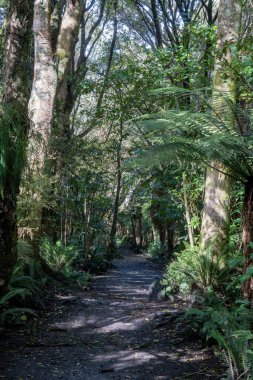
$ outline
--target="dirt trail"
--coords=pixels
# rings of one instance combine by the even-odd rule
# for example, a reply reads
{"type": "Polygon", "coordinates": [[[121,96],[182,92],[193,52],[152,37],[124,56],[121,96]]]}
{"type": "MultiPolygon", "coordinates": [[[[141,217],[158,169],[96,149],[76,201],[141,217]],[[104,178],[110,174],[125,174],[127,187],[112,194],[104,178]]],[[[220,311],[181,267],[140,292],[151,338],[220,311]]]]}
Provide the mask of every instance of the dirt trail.
{"type": "Polygon", "coordinates": [[[167,302],[148,302],[149,287],[161,273],[160,268],[142,256],[127,253],[122,260],[114,260],[114,267],[104,275],[95,278],[92,290],[88,291],[73,290],[67,293],[61,291],[54,296],[54,307],[34,324],[22,330],[14,331],[7,331],[5,337],[0,339],[0,379],[8,379],[23,380],[29,379],[46,380],[56,379],[73,380],[122,380],[133,379],[137,380],[194,379],[219,379],[218,373],[214,373],[217,362],[210,351],[202,349],[199,342],[189,343],[181,324],[177,322],[175,317],[178,313],[178,309],[167,302]]]}

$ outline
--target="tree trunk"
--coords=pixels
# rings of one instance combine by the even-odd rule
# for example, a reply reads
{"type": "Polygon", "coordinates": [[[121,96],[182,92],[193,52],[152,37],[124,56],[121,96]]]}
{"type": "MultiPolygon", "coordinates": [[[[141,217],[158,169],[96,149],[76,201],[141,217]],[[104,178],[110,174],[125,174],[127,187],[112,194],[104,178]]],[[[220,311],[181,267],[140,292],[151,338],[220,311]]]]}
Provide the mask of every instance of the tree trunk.
{"type": "MultiPolygon", "coordinates": [[[[219,10],[217,36],[217,50],[221,56],[216,58],[213,85],[213,102],[212,107],[214,115],[226,124],[227,128],[233,128],[234,120],[234,113],[232,108],[236,100],[236,77],[231,72],[227,76],[228,65],[232,63],[233,58],[232,53],[233,49],[230,50],[229,46],[235,44],[239,32],[241,8],[238,0],[221,0],[219,10]]],[[[207,169],[206,177],[203,215],[201,233],[201,245],[204,250],[211,248],[214,254],[217,255],[224,250],[228,242],[229,236],[228,237],[230,218],[230,177],[223,173],[227,173],[227,169],[223,164],[216,162],[211,162],[211,168],[207,169]]]]}
{"type": "Polygon", "coordinates": [[[171,221],[172,222],[168,222],[166,228],[167,226],[167,238],[168,252],[168,256],[169,256],[173,253],[174,245],[174,240],[175,226],[175,222],[171,221]]]}
{"type": "MultiPolygon", "coordinates": [[[[75,12],[74,23],[72,43],[69,45],[67,50],[72,50],[70,55],[71,59],[65,71],[64,79],[60,87],[58,85],[57,96],[57,110],[52,129],[52,143],[50,147],[50,160],[47,166],[47,172],[51,173],[59,177],[59,193],[55,195],[55,188],[52,189],[52,197],[55,199],[61,199],[62,195],[62,182],[66,180],[64,171],[65,163],[70,157],[65,153],[69,151],[69,146],[72,142],[72,118],[74,107],[80,95],[79,85],[84,79],[87,72],[87,61],[88,57],[94,49],[95,45],[94,40],[91,44],[92,37],[102,21],[105,4],[105,0],[102,0],[100,6],[98,17],[91,25],[87,25],[85,4],[81,16],[75,12]],[[78,42],[79,49],[75,49],[77,38],[78,38],[79,26],[81,26],[80,38],[78,42]]],[[[59,217],[55,211],[55,208],[51,204],[44,206],[43,213],[46,216],[42,222],[41,229],[41,233],[51,235],[55,228],[54,235],[61,235],[57,229],[57,225],[60,225],[59,217]]],[[[60,0],[55,7],[51,17],[52,40],[53,50],[60,49],[60,43],[57,43],[60,27],[61,16],[65,0],[60,0]]],[[[101,32],[99,32],[95,39],[96,42],[101,32]]],[[[63,37],[61,42],[64,43],[63,37]]],[[[93,8],[88,12],[92,12],[93,8]]]]}
{"type": "Polygon", "coordinates": [[[0,137],[1,142],[0,151],[1,161],[5,161],[1,168],[0,183],[0,297],[5,293],[16,262],[17,254],[17,222],[16,217],[17,197],[19,190],[21,176],[25,159],[25,155],[27,139],[28,127],[27,107],[29,95],[28,66],[29,56],[30,36],[32,24],[32,12],[33,0],[21,1],[10,1],[7,22],[5,44],[5,52],[3,74],[4,79],[3,90],[3,110],[0,137]]]}
{"type": "Polygon", "coordinates": [[[204,207],[201,231],[201,244],[204,249],[211,248],[214,254],[217,255],[224,249],[228,243],[229,234],[230,212],[230,192],[231,180],[227,175],[217,171],[220,170],[225,173],[227,170],[222,163],[213,162],[214,168],[207,168],[205,187],[204,207]]]}
{"type": "Polygon", "coordinates": [[[162,37],[161,28],[159,20],[159,18],[157,10],[157,5],[156,0],[151,0],[151,6],[152,16],[155,28],[155,32],[156,42],[157,48],[163,48],[163,44],[162,37]]]}
{"type": "Polygon", "coordinates": [[[118,146],[117,151],[117,176],[116,193],[115,200],[114,204],[113,217],[110,234],[110,238],[108,248],[107,250],[108,254],[108,258],[111,259],[113,258],[113,253],[117,252],[116,251],[116,247],[115,240],[117,226],[118,214],[120,197],[121,185],[122,174],[121,163],[121,151],[123,136],[122,137],[123,127],[123,123],[121,119],[120,126],[120,133],[118,146]]]}
{"type": "Polygon", "coordinates": [[[183,181],[183,196],[184,200],[185,216],[186,221],[187,225],[189,241],[192,248],[194,245],[194,234],[193,229],[191,224],[191,220],[189,207],[187,195],[186,180],[186,175],[184,172],[182,177],[183,181]]]}
{"type": "Polygon", "coordinates": [[[164,224],[160,223],[159,226],[158,230],[160,242],[160,255],[163,256],[164,256],[165,252],[166,238],[166,226],[164,224]]]}
{"type": "Polygon", "coordinates": [[[29,145],[29,156],[28,169],[32,184],[36,183],[37,190],[34,194],[36,212],[34,212],[34,219],[31,226],[35,232],[33,240],[34,249],[37,250],[37,246],[39,237],[38,235],[42,217],[42,196],[44,192],[44,171],[47,154],[49,138],[51,130],[57,85],[57,76],[56,65],[53,56],[53,52],[51,44],[50,24],[51,12],[50,14],[51,0],[35,0],[34,11],[34,72],[31,96],[29,103],[29,115],[31,123],[31,137],[29,145]]]}
{"type": "Polygon", "coordinates": [[[113,30],[113,34],[111,43],[110,48],[108,60],[106,70],[104,76],[104,80],[102,88],[98,97],[96,108],[96,116],[99,117],[101,112],[101,108],[106,89],[108,85],[109,77],[111,69],[113,62],[113,58],[117,40],[118,30],[118,20],[117,16],[118,8],[118,0],[114,0],[114,11],[113,30]]]}
{"type": "Polygon", "coordinates": [[[166,220],[159,215],[160,214],[162,213],[162,207],[159,201],[164,195],[164,191],[160,189],[156,190],[154,196],[153,194],[154,199],[152,201],[150,211],[150,215],[152,223],[155,229],[158,233],[159,238],[160,242],[160,255],[163,256],[165,252],[166,236],[166,224],[167,224],[166,220]]]}
{"type": "Polygon", "coordinates": [[[34,73],[32,91],[29,106],[29,110],[31,125],[31,141],[29,147],[30,160],[29,161],[29,171],[32,179],[37,185],[38,190],[33,196],[36,202],[36,208],[35,217],[32,222],[34,231],[36,231],[34,238],[35,250],[42,233],[41,225],[43,205],[45,194],[45,186],[46,160],[49,150],[49,139],[51,135],[52,124],[55,107],[55,101],[58,93],[68,74],[77,37],[81,19],[82,9],[81,1],[77,0],[66,0],[57,38],[57,43],[52,41],[51,28],[51,0],[35,0],[34,11],[34,34],[35,52],[34,73]],[[56,52],[51,48],[56,45],[56,52]]]}
{"type": "Polygon", "coordinates": [[[136,209],[135,220],[134,232],[135,240],[135,246],[137,253],[140,253],[141,249],[143,245],[143,240],[142,221],[142,217],[141,210],[139,207],[136,209]]]}
{"type": "MultiPolygon", "coordinates": [[[[245,185],[245,190],[243,210],[243,242],[245,261],[245,272],[247,272],[247,269],[252,268],[253,264],[253,178],[249,178],[245,185]]],[[[244,283],[244,296],[248,298],[248,299],[253,305],[253,276],[251,275],[249,279],[244,283]]]]}

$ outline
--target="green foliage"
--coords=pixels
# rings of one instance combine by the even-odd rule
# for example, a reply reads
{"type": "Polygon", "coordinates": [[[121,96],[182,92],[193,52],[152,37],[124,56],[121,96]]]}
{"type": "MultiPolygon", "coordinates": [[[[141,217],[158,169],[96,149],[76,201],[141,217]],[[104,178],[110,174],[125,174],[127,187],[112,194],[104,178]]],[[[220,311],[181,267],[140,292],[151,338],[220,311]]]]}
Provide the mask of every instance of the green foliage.
{"type": "Polygon", "coordinates": [[[116,238],[116,245],[117,249],[124,247],[126,245],[127,245],[129,237],[125,235],[124,236],[120,237],[122,236],[116,238]]]}
{"type": "MultiPolygon", "coordinates": [[[[206,336],[207,340],[214,339],[218,345],[221,358],[223,359],[228,368],[227,375],[222,379],[233,380],[240,380],[238,379],[252,380],[253,376],[253,335],[251,331],[252,311],[246,301],[238,301],[232,306],[228,307],[223,304],[217,296],[214,304],[214,297],[212,300],[212,306],[201,308],[203,309],[191,309],[186,313],[185,318],[191,323],[193,328],[199,331],[206,336]]],[[[202,303],[206,303],[203,299],[202,303]]]]}
{"type": "MultiPolygon", "coordinates": [[[[178,292],[185,295],[190,294],[192,287],[192,281],[184,272],[180,270],[181,266],[185,269],[187,262],[192,261],[192,249],[186,249],[185,251],[175,254],[175,259],[170,263],[166,267],[164,277],[162,281],[162,285],[164,286],[165,294],[168,296],[178,292]]],[[[196,251],[194,251],[194,255],[196,255],[196,251]]]]}
{"type": "Polygon", "coordinates": [[[42,242],[41,249],[41,254],[49,266],[56,271],[61,271],[66,274],[70,271],[71,265],[77,256],[78,253],[75,247],[71,245],[69,246],[64,246],[61,241],[57,241],[54,245],[48,237],[45,237],[42,242]]]}
{"type": "Polygon", "coordinates": [[[109,263],[106,252],[104,249],[98,249],[90,253],[91,254],[89,259],[88,268],[89,268],[91,272],[96,273],[102,272],[106,270],[108,268],[109,264],[109,263]]]}
{"type": "Polygon", "coordinates": [[[0,327],[8,323],[19,323],[26,320],[28,315],[35,315],[34,311],[30,308],[18,307],[13,306],[13,302],[15,303],[19,299],[23,300],[30,299],[36,295],[38,289],[34,282],[30,277],[28,278],[14,277],[11,283],[7,292],[0,300],[0,327]],[[14,287],[16,286],[24,286],[22,287],[14,287]]]}
{"type": "Polygon", "coordinates": [[[17,246],[18,256],[16,265],[14,269],[14,274],[13,278],[16,276],[23,278],[23,276],[38,280],[38,281],[43,282],[44,280],[44,274],[43,274],[41,269],[40,264],[37,260],[34,259],[34,254],[32,245],[30,243],[23,239],[18,239],[17,246]]]}
{"type": "Polygon", "coordinates": [[[4,191],[15,196],[17,192],[17,184],[19,181],[25,160],[26,144],[27,144],[26,137],[26,132],[27,128],[26,121],[23,114],[23,108],[19,109],[16,104],[15,108],[9,105],[1,109],[0,120],[0,195],[4,196],[4,191]],[[10,179],[6,182],[7,171],[10,179]]]}
{"type": "Polygon", "coordinates": [[[189,160],[199,163],[201,162],[205,164],[213,160],[219,161],[229,168],[232,176],[237,179],[242,180],[249,178],[252,173],[252,136],[249,132],[245,137],[242,132],[245,127],[240,124],[240,120],[247,120],[247,129],[252,130],[252,111],[235,108],[230,99],[224,94],[212,92],[212,98],[205,97],[209,90],[204,88],[190,91],[180,88],[171,87],[153,91],[153,94],[161,96],[169,96],[177,98],[188,97],[195,98],[199,103],[199,113],[194,110],[185,110],[171,109],[154,114],[146,115],[136,121],[141,133],[152,136],[152,133],[156,132],[156,140],[152,147],[145,150],[139,150],[139,164],[152,166],[162,164],[166,164],[180,160],[187,162],[189,160]],[[236,117],[238,123],[237,125],[231,120],[236,117]]]}
{"type": "Polygon", "coordinates": [[[147,249],[146,253],[147,257],[151,258],[152,259],[159,259],[159,258],[161,255],[161,244],[159,239],[156,239],[150,243],[147,249]]]}
{"type": "Polygon", "coordinates": [[[20,276],[14,274],[11,279],[10,283],[10,287],[16,289],[20,288],[23,289],[24,289],[31,293],[30,294],[31,296],[36,297],[36,296],[41,294],[41,290],[36,281],[36,280],[29,276],[24,276],[26,275],[20,276]]]}
{"type": "Polygon", "coordinates": [[[242,229],[242,217],[243,207],[244,191],[243,184],[239,183],[233,183],[233,185],[231,191],[231,219],[229,235],[230,239],[230,251],[240,251],[242,247],[241,233],[242,229]]]}
{"type": "Polygon", "coordinates": [[[90,273],[86,272],[83,272],[79,274],[78,275],[76,279],[77,283],[82,289],[86,289],[89,288],[90,284],[91,284],[92,276],[91,277],[90,273]]]}
{"type": "Polygon", "coordinates": [[[168,267],[163,283],[166,287],[167,295],[179,290],[182,294],[195,292],[194,301],[197,307],[189,309],[185,314],[185,318],[190,324],[192,329],[198,332],[205,337],[208,341],[212,339],[216,342],[220,356],[225,363],[228,369],[225,379],[234,380],[243,379],[248,380],[252,380],[253,372],[253,336],[251,331],[253,314],[248,301],[240,299],[241,295],[241,287],[244,281],[253,275],[250,272],[248,276],[241,274],[244,263],[244,260],[240,253],[230,253],[226,252],[226,255],[221,255],[220,259],[211,256],[207,251],[204,255],[200,255],[197,249],[188,248],[180,254],[176,254],[176,261],[172,262],[168,267]]]}
{"type": "Polygon", "coordinates": [[[185,294],[189,294],[194,289],[199,289],[200,291],[205,293],[211,289],[215,291],[223,293],[231,280],[231,277],[234,269],[234,265],[229,265],[227,255],[222,253],[218,256],[214,255],[211,248],[207,251],[203,252],[197,247],[192,247],[186,244],[186,248],[181,252],[175,254],[175,259],[169,264],[167,266],[163,281],[163,285],[165,286],[165,290],[167,294],[178,292],[185,294]]]}

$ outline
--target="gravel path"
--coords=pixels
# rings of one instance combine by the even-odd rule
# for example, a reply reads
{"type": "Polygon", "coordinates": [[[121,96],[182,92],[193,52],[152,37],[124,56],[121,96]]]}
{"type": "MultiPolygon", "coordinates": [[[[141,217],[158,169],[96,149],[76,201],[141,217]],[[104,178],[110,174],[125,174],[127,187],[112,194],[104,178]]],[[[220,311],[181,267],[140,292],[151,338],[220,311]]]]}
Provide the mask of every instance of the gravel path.
{"type": "Polygon", "coordinates": [[[30,326],[14,331],[7,331],[0,341],[0,379],[24,380],[28,379],[47,380],[55,379],[74,380],[125,380],[129,379],[144,380],[156,380],[219,379],[216,369],[218,364],[210,349],[203,349],[198,341],[193,343],[189,342],[183,325],[176,320],[180,307],[176,305],[171,306],[168,302],[148,301],[149,290],[156,279],[161,276],[161,269],[142,256],[126,253],[122,259],[114,261],[114,267],[104,275],[95,277],[92,289],[88,291],[73,290],[68,292],[60,291],[49,301],[54,306],[30,326]]]}

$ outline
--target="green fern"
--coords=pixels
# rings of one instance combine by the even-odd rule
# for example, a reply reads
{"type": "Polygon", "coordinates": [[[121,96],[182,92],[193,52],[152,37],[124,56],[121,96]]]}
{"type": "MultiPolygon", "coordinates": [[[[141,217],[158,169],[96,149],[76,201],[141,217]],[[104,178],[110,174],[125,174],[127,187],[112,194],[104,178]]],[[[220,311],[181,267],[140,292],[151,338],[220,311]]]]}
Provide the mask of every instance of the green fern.
{"type": "Polygon", "coordinates": [[[40,289],[36,280],[29,276],[16,276],[14,275],[11,280],[10,285],[11,288],[20,288],[27,289],[33,296],[38,295],[41,293],[41,289],[40,289]]]}
{"type": "MultiPolygon", "coordinates": [[[[138,150],[136,156],[139,164],[150,166],[156,165],[161,162],[169,163],[180,160],[186,160],[201,161],[207,164],[212,160],[221,162],[229,168],[232,176],[239,180],[243,180],[253,175],[253,154],[252,111],[237,109],[232,105],[230,99],[223,94],[218,93],[212,95],[212,101],[205,101],[205,109],[197,112],[195,110],[185,111],[172,109],[153,114],[145,115],[135,120],[134,122],[138,129],[140,134],[148,136],[151,134],[156,136],[155,144],[151,147],[144,150],[138,150]],[[245,126],[240,126],[240,117],[247,118],[247,133],[241,132],[245,126]],[[231,123],[231,113],[238,123],[231,123]]],[[[174,89],[167,89],[157,90],[157,94],[168,95],[182,96],[185,90],[172,88],[174,89]]],[[[198,96],[202,99],[201,91],[196,92],[185,91],[186,95],[198,96]]]]}
{"type": "Polygon", "coordinates": [[[170,263],[167,267],[165,276],[162,284],[171,288],[168,290],[175,291],[178,289],[182,291],[182,283],[185,283],[188,292],[193,288],[197,288],[204,292],[211,290],[220,291],[227,286],[231,278],[232,270],[229,266],[223,264],[226,259],[226,251],[220,253],[219,257],[213,256],[211,248],[204,253],[200,252],[198,247],[194,247],[186,246],[185,250],[176,255],[175,260],[170,263]]]}
{"type": "Polygon", "coordinates": [[[36,314],[32,309],[28,308],[8,308],[8,309],[1,312],[0,319],[0,326],[4,326],[7,323],[14,323],[27,320],[27,315],[36,316],[36,314]]]}
{"type": "Polygon", "coordinates": [[[187,311],[184,318],[190,321],[193,326],[207,337],[207,339],[213,338],[217,342],[220,353],[228,368],[227,376],[222,380],[237,380],[241,379],[246,380],[252,380],[253,374],[253,334],[250,330],[250,325],[252,314],[245,303],[239,304],[229,309],[217,301],[216,305],[202,309],[193,308],[187,311]]]}
{"type": "Polygon", "coordinates": [[[7,307],[11,299],[18,296],[22,298],[23,299],[28,296],[31,296],[32,294],[30,290],[23,288],[12,288],[14,289],[10,289],[0,300],[0,307],[7,307]]]}

